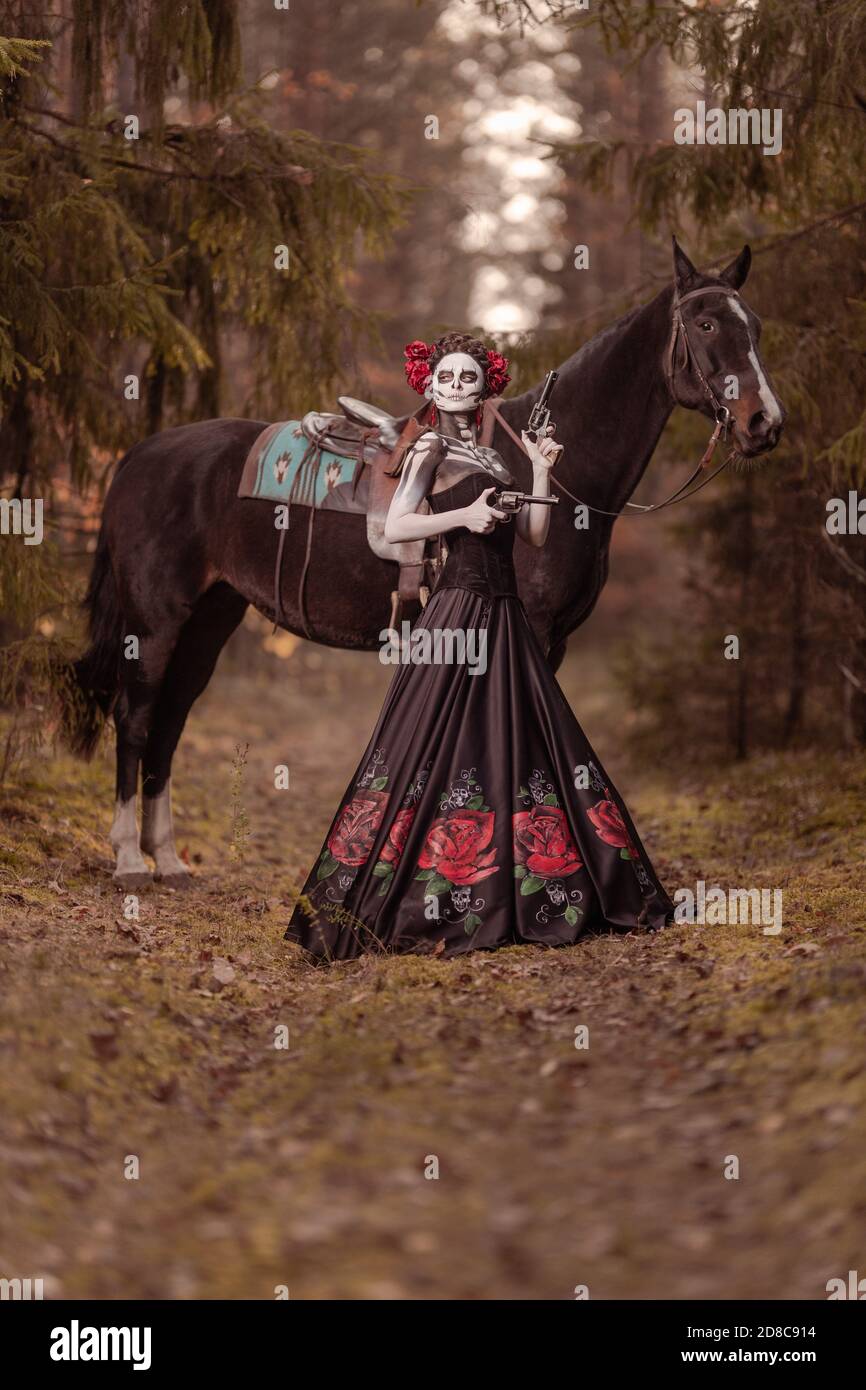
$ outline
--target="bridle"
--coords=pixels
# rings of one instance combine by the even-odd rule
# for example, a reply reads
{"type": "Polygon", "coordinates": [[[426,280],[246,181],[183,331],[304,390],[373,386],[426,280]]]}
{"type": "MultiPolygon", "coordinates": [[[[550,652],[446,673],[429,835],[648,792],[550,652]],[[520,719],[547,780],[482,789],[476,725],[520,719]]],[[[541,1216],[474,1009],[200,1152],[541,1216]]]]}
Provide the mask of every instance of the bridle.
{"type": "MultiPolygon", "coordinates": [[[[694,487],[691,486],[709,466],[719,439],[726,438],[730,422],[730,412],[720,399],[700,366],[681,313],[682,304],[700,295],[719,293],[738,298],[737,292],[728,286],[708,286],[693,290],[682,296],[674,289],[671,332],[664,360],[665,378],[674,403],[678,404],[674,386],[677,374],[686,369],[692,369],[713,408],[715,423],[707,447],[697,465],[687,479],[669,497],[658,503],[646,505],[627,502],[621,511],[611,511],[591,506],[575,496],[559,479],[551,478],[552,485],[576,503],[597,514],[614,517],[654,513],[692,497],[716,477],[729,464],[728,456],[694,487]],[[682,361],[676,361],[680,345],[683,349],[682,361]]],[[[528,456],[524,444],[501,414],[493,400],[488,400],[485,405],[516,444],[528,456]]]]}
{"type": "Polygon", "coordinates": [[[687,329],[681,313],[682,304],[701,295],[720,293],[728,297],[739,298],[737,292],[726,286],[710,286],[691,291],[682,297],[675,291],[673,303],[672,328],[665,360],[665,374],[672,397],[677,402],[674,386],[677,373],[684,369],[693,368],[703,389],[713,406],[716,421],[722,431],[727,429],[731,413],[720,399],[702,370],[689,338],[687,329]],[[682,363],[676,361],[677,349],[681,342],[684,350],[682,363]]]}

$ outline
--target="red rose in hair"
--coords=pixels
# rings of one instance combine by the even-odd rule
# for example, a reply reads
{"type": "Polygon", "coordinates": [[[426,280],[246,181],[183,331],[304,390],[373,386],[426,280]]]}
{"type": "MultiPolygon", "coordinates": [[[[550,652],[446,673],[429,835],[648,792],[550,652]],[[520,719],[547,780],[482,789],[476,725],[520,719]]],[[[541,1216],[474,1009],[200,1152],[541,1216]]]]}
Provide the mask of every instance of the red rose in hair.
{"type": "Polygon", "coordinates": [[[513,818],[514,852],[516,862],[525,865],[530,873],[541,878],[565,878],[576,872],[582,864],[563,810],[557,807],[537,805],[528,810],[516,813],[513,818]]]}
{"type": "Polygon", "coordinates": [[[630,838],[619,808],[612,800],[606,798],[587,810],[587,814],[595,829],[598,836],[607,844],[628,851],[629,857],[636,860],[639,856],[630,838]]]}
{"type": "Polygon", "coordinates": [[[330,851],[334,859],[347,866],[357,867],[365,863],[371,851],[375,835],[383,816],[388,799],[388,793],[382,790],[368,789],[357,793],[342,809],[327,842],[330,851]]]}
{"type": "Polygon", "coordinates": [[[415,340],[405,347],[404,354],[406,359],[405,372],[408,383],[418,394],[423,394],[429,381],[431,374],[429,359],[432,347],[421,340],[415,340]]]}
{"type": "Polygon", "coordinates": [[[389,863],[396,865],[402,856],[409,830],[414,819],[417,809],[413,807],[399,809],[389,830],[387,840],[380,853],[380,860],[389,863]]]}
{"type": "Polygon", "coordinates": [[[509,383],[510,377],[507,370],[509,361],[501,354],[493,350],[488,350],[488,367],[486,373],[486,383],[489,393],[494,396],[499,395],[509,383]]]}
{"type": "Polygon", "coordinates": [[[420,869],[433,869],[451,884],[464,885],[475,884],[497,872],[499,867],[492,864],[497,854],[495,848],[488,850],[493,836],[495,813],[460,809],[434,821],[428,830],[424,847],[418,861],[420,869]]]}

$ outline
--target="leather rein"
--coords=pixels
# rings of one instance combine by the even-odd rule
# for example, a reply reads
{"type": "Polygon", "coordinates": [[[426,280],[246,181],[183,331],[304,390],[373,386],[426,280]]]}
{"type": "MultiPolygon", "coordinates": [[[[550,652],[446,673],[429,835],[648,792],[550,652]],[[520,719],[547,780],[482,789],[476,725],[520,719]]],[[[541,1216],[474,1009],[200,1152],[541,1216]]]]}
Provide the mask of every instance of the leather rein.
{"type": "MultiPolygon", "coordinates": [[[[665,353],[664,368],[667,383],[675,402],[674,381],[678,372],[689,367],[693,369],[714,410],[715,425],[704,453],[689,477],[669,496],[661,502],[647,505],[627,502],[621,511],[611,511],[591,506],[575,496],[560,480],[552,476],[551,483],[574,502],[597,514],[614,517],[650,514],[692,497],[716,477],[729,464],[727,457],[695,487],[691,486],[709,466],[719,439],[726,436],[730,421],[730,412],[719,398],[700,366],[689,338],[687,329],[681,314],[681,304],[700,295],[716,293],[737,297],[737,292],[729,287],[709,286],[694,290],[682,296],[675,292],[670,340],[665,353]],[[677,364],[676,357],[680,341],[684,349],[682,361],[677,364]]],[[[523,453],[529,456],[523,442],[502,415],[492,398],[484,405],[523,453]]]]}

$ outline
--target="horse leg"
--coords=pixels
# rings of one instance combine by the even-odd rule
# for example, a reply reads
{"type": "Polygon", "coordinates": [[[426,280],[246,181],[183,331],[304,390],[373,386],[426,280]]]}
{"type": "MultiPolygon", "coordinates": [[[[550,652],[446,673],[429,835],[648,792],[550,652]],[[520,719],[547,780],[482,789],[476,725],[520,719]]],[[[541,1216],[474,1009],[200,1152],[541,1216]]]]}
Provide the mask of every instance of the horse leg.
{"type": "MultiPolygon", "coordinates": [[[[118,728],[117,745],[117,791],[114,817],[109,834],[109,841],[115,853],[116,860],[113,881],[123,888],[133,889],[145,886],[151,882],[152,875],[139,849],[138,830],[136,818],[136,791],[128,792],[129,774],[131,764],[128,753],[122,746],[121,735],[118,728]]],[[[134,774],[137,780],[137,763],[134,774]]]]}
{"type": "Polygon", "coordinates": [[[139,636],[137,657],[124,660],[121,673],[121,691],[114,713],[117,741],[116,759],[117,770],[115,815],[109,837],[116,854],[114,881],[122,887],[131,888],[143,886],[151,881],[150,871],[141,853],[136,818],[136,805],[139,770],[156,701],[181,624],[165,624],[158,635],[139,636]]]}
{"type": "Polygon", "coordinates": [[[188,869],[176,852],[171,807],[171,768],[173,756],[192,705],[206,687],[212,675],[222,648],[242,619],[247,606],[247,600],[223,582],[216,584],[202,596],[184,627],[172,655],[158,698],[144,753],[141,849],[155,859],[156,879],[171,887],[187,886],[190,876],[188,869]]]}

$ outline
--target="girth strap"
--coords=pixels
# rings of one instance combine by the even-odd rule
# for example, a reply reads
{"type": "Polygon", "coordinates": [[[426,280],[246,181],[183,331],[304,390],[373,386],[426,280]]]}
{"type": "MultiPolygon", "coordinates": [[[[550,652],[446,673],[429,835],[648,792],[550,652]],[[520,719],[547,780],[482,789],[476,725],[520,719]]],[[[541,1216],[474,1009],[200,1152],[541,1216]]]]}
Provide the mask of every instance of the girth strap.
{"type": "Polygon", "coordinates": [[[303,491],[305,504],[309,505],[309,516],[305,556],[299,583],[298,604],[304,634],[308,640],[313,640],[306,607],[306,583],[312,552],[313,527],[315,515],[315,491],[322,451],[318,445],[310,443],[299,466],[287,504],[287,526],[281,529],[276,555],[274,581],[274,632],[280,627],[284,616],[281,598],[281,583],[283,558],[286,536],[290,527],[292,501],[299,500],[297,494],[303,491]]]}

